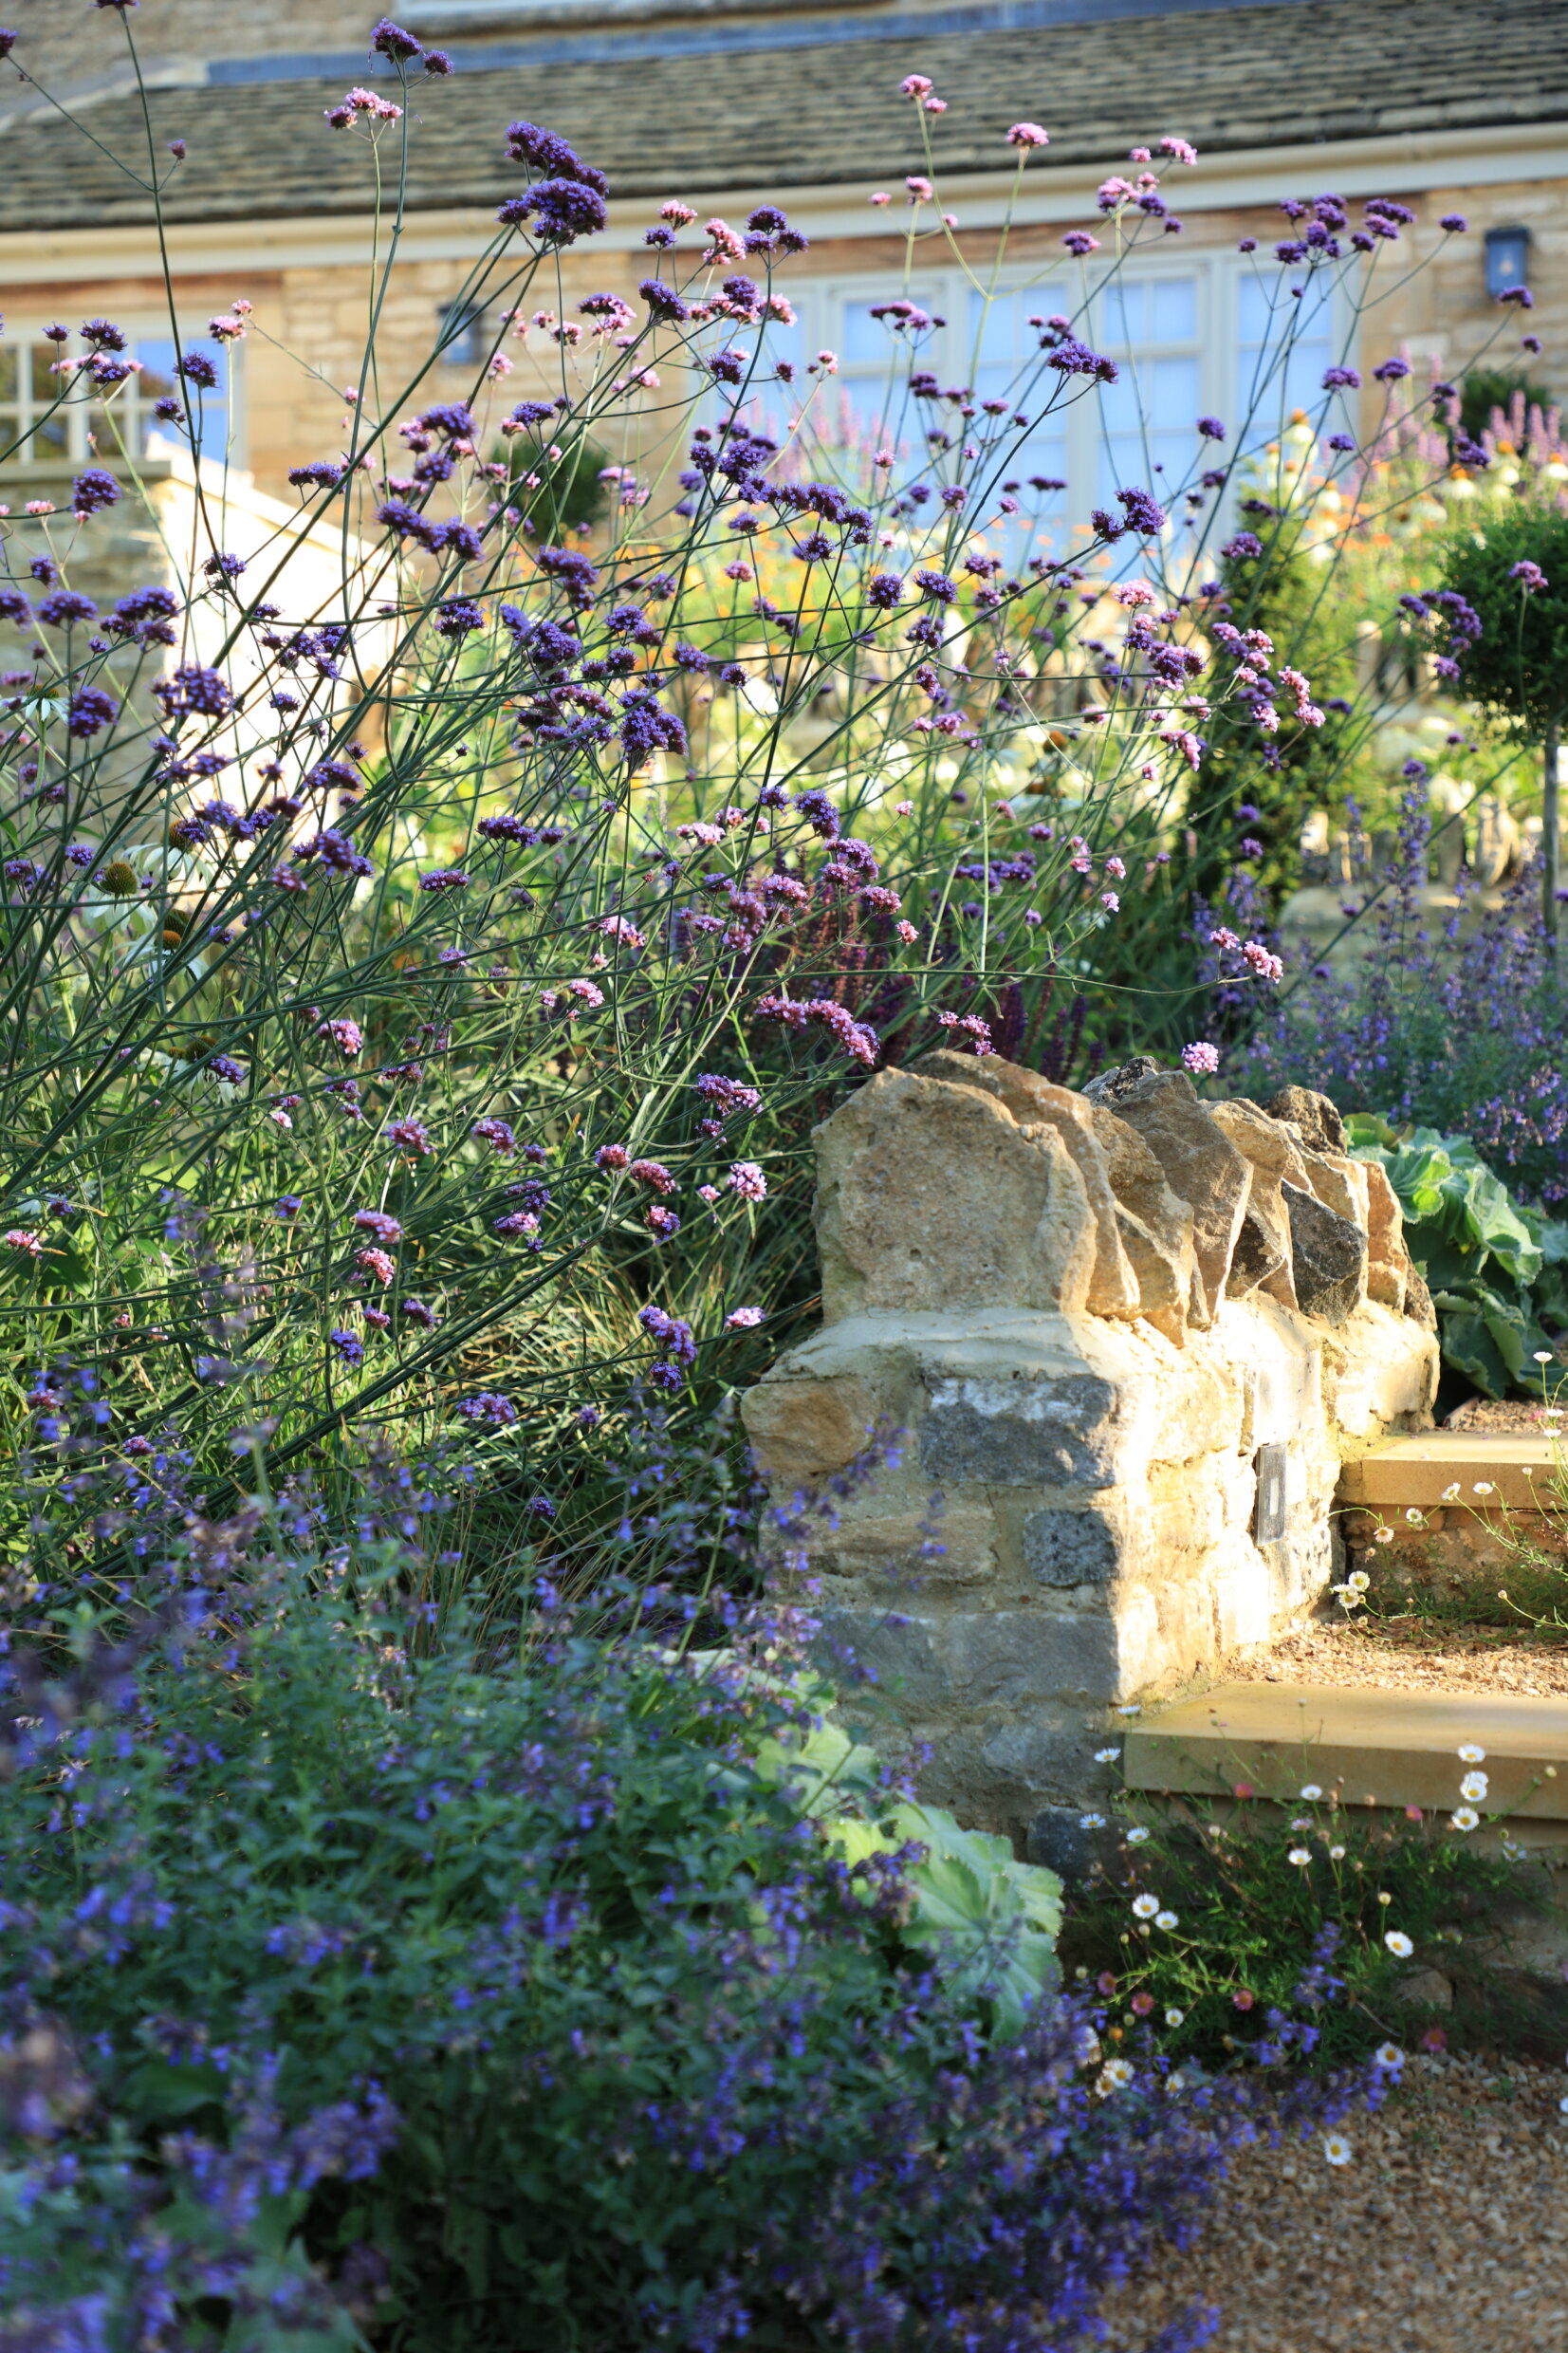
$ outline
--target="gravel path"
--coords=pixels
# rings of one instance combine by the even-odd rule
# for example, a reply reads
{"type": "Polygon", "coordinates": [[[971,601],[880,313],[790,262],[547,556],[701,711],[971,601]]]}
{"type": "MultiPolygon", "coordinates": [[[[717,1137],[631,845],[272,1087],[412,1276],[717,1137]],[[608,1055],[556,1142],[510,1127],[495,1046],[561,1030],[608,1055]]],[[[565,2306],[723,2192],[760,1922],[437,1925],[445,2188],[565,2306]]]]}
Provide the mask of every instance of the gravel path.
{"type": "Polygon", "coordinates": [[[1321,2139],[1248,2151],[1238,2158],[1202,2241],[1106,2303],[1114,2353],[1141,2353],[1154,2330],[1192,2302],[1221,2306],[1223,2318],[1210,2344],[1221,2353],[1568,2353],[1568,2118],[1559,2111],[1568,2075],[1520,2065],[1505,2077],[1481,2061],[1448,2057],[1412,2059],[1402,2088],[1376,2116],[1352,2117],[1342,2128],[1354,2154],[1342,2167],[1326,2162],[1321,2139]]]}
{"type": "Polygon", "coordinates": [[[1415,1619],[1312,1623],[1277,1643],[1263,1657],[1226,1662],[1227,1679],[1430,1690],[1504,1691],[1531,1696],[1568,1695],[1568,1638],[1550,1639],[1491,1626],[1443,1625],[1415,1619]]]}

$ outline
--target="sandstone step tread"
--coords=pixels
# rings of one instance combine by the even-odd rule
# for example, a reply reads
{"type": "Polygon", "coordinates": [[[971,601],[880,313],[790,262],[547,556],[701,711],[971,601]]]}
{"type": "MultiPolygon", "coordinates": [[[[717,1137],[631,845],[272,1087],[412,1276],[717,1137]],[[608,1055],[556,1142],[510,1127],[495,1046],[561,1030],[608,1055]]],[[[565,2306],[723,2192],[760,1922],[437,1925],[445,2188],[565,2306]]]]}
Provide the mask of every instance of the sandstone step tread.
{"type": "Polygon", "coordinates": [[[1568,1510],[1568,1454],[1548,1437],[1519,1434],[1434,1431],[1391,1437],[1344,1466],[1338,1491],[1340,1503],[1366,1508],[1441,1508],[1448,1490],[1457,1483],[1462,1491],[1454,1504],[1471,1510],[1511,1509],[1568,1510]],[[1485,1496],[1476,1494],[1478,1481],[1493,1491],[1485,1496]]]}
{"type": "Polygon", "coordinates": [[[1337,1788],[1346,1804],[1451,1809],[1460,1803],[1459,1783],[1469,1768],[1456,1753],[1462,1745],[1482,1747],[1489,1787],[1483,1812],[1568,1821],[1568,1703],[1561,1699],[1319,1685],[1230,1682],[1198,1698],[1151,1711],[1129,1726],[1122,1767],[1129,1788],[1227,1795],[1243,1781],[1263,1797],[1290,1800],[1306,1782],[1337,1788]]]}

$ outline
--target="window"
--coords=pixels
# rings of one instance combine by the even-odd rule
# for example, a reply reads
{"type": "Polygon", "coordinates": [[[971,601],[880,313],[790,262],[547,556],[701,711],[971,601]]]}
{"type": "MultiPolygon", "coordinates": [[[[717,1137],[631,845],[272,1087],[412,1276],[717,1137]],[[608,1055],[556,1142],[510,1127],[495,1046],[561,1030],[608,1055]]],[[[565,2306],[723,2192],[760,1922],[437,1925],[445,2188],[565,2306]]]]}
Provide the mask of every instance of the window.
{"type": "MultiPolygon", "coordinates": [[[[1061,286],[1005,288],[988,299],[978,289],[971,289],[969,305],[969,362],[965,374],[979,402],[1005,400],[1015,413],[1037,414],[1043,403],[1038,376],[1039,330],[1028,324],[1029,319],[1064,311],[1070,297],[1061,286]]],[[[1068,514],[1070,466],[1067,416],[1061,408],[1036,423],[1015,449],[1009,443],[1008,478],[1020,482],[1018,496],[1024,513],[1037,523],[1045,540],[1058,541],[1065,530],[1068,514]]],[[[1006,431],[1006,419],[996,420],[1006,431]]]]}
{"type": "Polygon", "coordinates": [[[1335,358],[1331,297],[1315,279],[1308,279],[1308,296],[1296,302],[1279,272],[1267,279],[1248,272],[1238,281],[1236,352],[1233,405],[1235,437],[1243,451],[1256,450],[1278,438],[1298,410],[1319,424],[1325,418],[1326,404],[1321,379],[1335,358]]]}
{"type": "Polygon", "coordinates": [[[53,343],[39,342],[15,343],[0,341],[0,454],[18,464],[69,454],[70,416],[65,408],[46,415],[60,395],[59,380],[50,374],[57,355],[53,343]]]}
{"type": "Polygon", "coordinates": [[[485,309],[482,305],[460,298],[440,306],[437,316],[437,347],[443,364],[470,368],[477,366],[488,358],[490,346],[485,309]]]}
{"type": "Polygon", "coordinates": [[[14,464],[45,463],[51,459],[79,464],[93,456],[112,461],[122,450],[134,457],[166,456],[187,446],[183,423],[158,419],[155,407],[159,398],[179,398],[183,419],[188,396],[201,454],[220,462],[234,455],[230,444],[231,349],[218,350],[204,339],[193,339],[186,347],[205,352],[219,379],[212,390],[183,384],[175,375],[176,349],[173,340],[152,328],[145,334],[131,333],[126,356],[138,365],[118,387],[87,393],[88,379],[73,370],[63,380],[54,373],[58,358],[80,359],[83,348],[76,338],[62,347],[34,336],[15,343],[0,339],[0,456],[14,464]],[[61,392],[68,383],[70,395],[62,402],[61,392]]]}
{"type": "Polygon", "coordinates": [[[1119,381],[1101,388],[1095,477],[1096,504],[1111,508],[1117,489],[1134,484],[1169,493],[1185,481],[1195,458],[1195,421],[1203,410],[1203,360],[1199,336],[1200,288],[1195,276],[1116,279],[1098,299],[1099,345],[1117,362],[1119,381]]]}

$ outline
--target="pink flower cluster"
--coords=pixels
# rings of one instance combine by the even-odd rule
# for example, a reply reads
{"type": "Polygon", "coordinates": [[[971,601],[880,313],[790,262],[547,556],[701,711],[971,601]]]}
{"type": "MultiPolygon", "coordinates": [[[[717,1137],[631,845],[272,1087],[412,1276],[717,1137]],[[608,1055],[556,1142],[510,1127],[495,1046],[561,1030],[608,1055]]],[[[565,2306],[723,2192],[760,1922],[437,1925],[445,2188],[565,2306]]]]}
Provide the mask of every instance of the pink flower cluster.
{"type": "Polygon", "coordinates": [[[757,1018],[779,1021],[791,1028],[802,1030],[815,1024],[825,1028],[843,1051],[869,1068],[875,1066],[880,1045],[876,1033],[868,1025],[857,1023],[846,1008],[830,999],[793,1000],[786,996],[768,994],[759,1000],[755,1009],[757,1018]]]}

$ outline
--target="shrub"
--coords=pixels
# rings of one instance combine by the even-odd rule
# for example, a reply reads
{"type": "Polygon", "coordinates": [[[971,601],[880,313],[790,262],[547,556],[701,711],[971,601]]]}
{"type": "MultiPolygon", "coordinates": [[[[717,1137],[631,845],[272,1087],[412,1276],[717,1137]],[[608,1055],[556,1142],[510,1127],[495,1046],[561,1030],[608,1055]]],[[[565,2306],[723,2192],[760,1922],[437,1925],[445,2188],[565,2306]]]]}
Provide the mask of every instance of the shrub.
{"type": "Polygon", "coordinates": [[[523,1657],[486,1673],[461,1632],[431,1653],[408,1590],[397,1480],[350,1557],[313,1554],[311,1502],[298,1493],[157,1547],[164,1611],[111,1649],[68,1591],[46,1594],[53,1650],[21,1647],[6,1667],[0,2103],[22,2146],[0,2188],[0,2253],[17,2343],[132,2348],[156,2327],[236,2353],[288,2353],[375,2339],[417,2353],[518,2353],[546,2341],[618,2353],[639,2344],[910,2347],[1079,2343],[1099,2291],[1164,2233],[1187,2230],[1236,2139],[1321,2103],[1167,2088],[1160,2068],[1100,2065],[1082,2006],[1047,1999],[987,2041],[986,1980],[954,1860],[981,1892],[997,1983],[1018,1953],[982,1845],[922,1858],[932,1818],[909,1818],[895,1783],[862,1771],[773,1673],[790,1629],[736,1627],[729,1663],[683,1661],[678,1631],[591,1639],[544,1591],[523,1657]]]}
{"type": "Polygon", "coordinates": [[[1560,1049],[1568,1005],[1552,943],[1540,921],[1532,871],[1526,871],[1494,908],[1474,918],[1466,897],[1436,931],[1428,928],[1421,899],[1430,829],[1424,777],[1418,775],[1406,793],[1396,853],[1386,884],[1360,918],[1374,933],[1366,955],[1341,976],[1325,964],[1291,978],[1264,1020],[1253,1022],[1251,1002],[1224,1015],[1243,1034],[1227,1064],[1227,1082],[1264,1097],[1284,1084],[1305,1084],[1330,1095],[1344,1111],[1379,1115],[1396,1130],[1414,1125],[1467,1138],[1515,1193],[1551,1207],[1568,1198],[1568,1078],[1560,1049]]]}
{"type": "Polygon", "coordinates": [[[1355,1156],[1382,1165],[1402,1205],[1406,1246],[1433,1295],[1444,1359],[1489,1398],[1540,1389],[1542,1363],[1555,1359],[1554,1336],[1568,1330],[1568,1223],[1549,1221],[1527,1205],[1514,1201],[1467,1139],[1419,1127],[1396,1136],[1384,1121],[1354,1114],[1349,1123],[1355,1156]]]}

